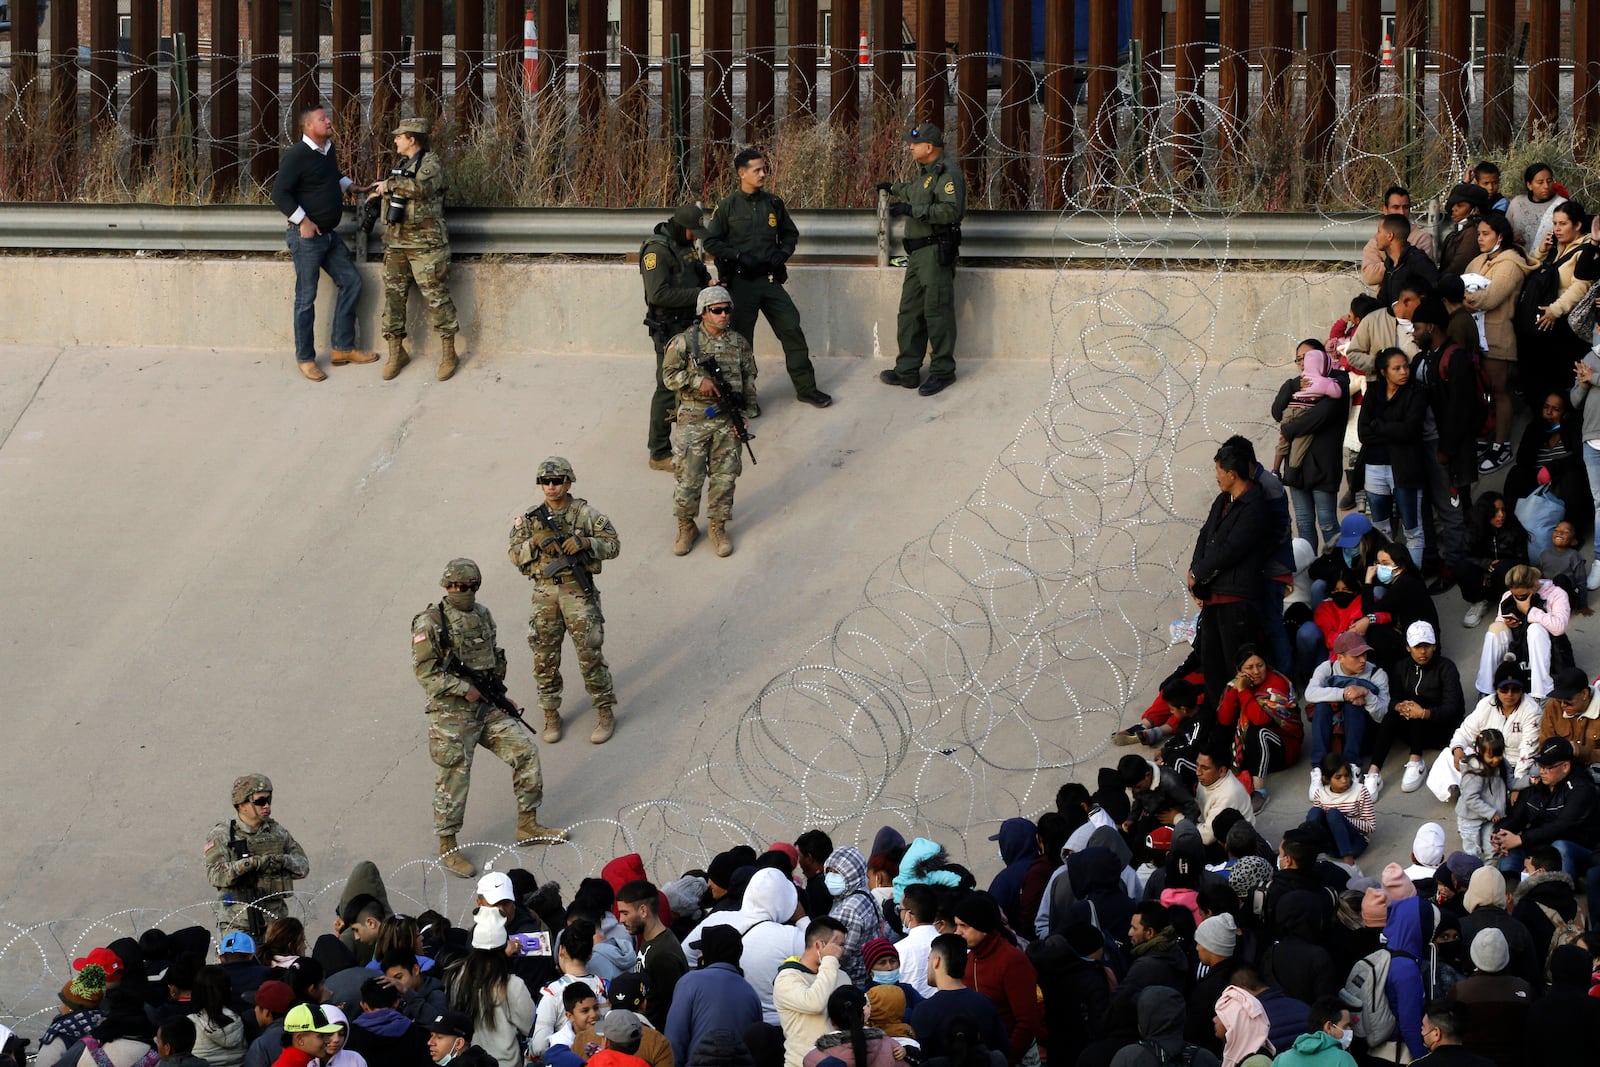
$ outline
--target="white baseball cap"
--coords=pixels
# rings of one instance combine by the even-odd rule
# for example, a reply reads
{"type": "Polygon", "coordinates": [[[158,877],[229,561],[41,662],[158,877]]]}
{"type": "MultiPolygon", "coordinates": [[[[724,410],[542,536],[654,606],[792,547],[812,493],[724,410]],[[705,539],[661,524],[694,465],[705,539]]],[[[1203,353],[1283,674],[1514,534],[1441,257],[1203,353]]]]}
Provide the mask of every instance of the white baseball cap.
{"type": "Polygon", "coordinates": [[[489,905],[515,900],[511,879],[505,872],[490,872],[480,877],[475,892],[489,905]]]}

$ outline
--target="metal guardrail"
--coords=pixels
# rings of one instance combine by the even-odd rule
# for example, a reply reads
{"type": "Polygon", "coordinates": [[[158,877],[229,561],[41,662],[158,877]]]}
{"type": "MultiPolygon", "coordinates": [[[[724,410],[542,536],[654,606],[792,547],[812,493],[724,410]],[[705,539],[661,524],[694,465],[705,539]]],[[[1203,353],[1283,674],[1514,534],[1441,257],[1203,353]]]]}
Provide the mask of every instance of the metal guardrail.
{"type": "MultiPolygon", "coordinates": [[[[990,259],[1254,261],[1296,263],[1355,261],[1374,230],[1374,216],[1366,214],[1317,216],[1264,213],[1227,215],[1144,215],[1128,213],[973,212],[966,218],[961,256],[968,262],[990,259]]],[[[0,248],[100,252],[274,253],[284,250],[284,218],[272,207],[50,204],[0,203],[0,248]]],[[[534,255],[623,256],[635,253],[656,222],[666,218],[667,209],[459,209],[448,212],[452,249],[467,255],[534,255]]],[[[872,211],[795,211],[801,240],[796,259],[877,261],[880,217],[872,211]]],[[[898,251],[898,226],[889,245],[898,251]]],[[[348,215],[343,230],[354,226],[348,215]]]]}

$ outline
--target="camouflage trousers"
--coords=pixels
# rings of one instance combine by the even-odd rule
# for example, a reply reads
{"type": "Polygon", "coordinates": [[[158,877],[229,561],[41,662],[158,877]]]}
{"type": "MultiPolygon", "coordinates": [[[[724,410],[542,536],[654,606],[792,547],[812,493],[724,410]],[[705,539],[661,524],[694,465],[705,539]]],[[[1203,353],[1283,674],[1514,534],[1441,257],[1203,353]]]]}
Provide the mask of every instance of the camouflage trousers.
{"type": "Polygon", "coordinates": [[[614,706],[616,702],[612,676],[603,654],[604,626],[600,605],[584,598],[575,585],[567,583],[536,583],[533,589],[528,641],[534,657],[534,673],[541,710],[559,711],[564,682],[560,671],[563,638],[570,632],[586,689],[596,710],[614,706]]]}
{"type": "Polygon", "coordinates": [[[511,767],[518,812],[533,813],[542,801],[542,772],[537,750],[525,728],[504,712],[482,703],[478,708],[486,712],[481,716],[473,711],[438,710],[429,712],[429,754],[437,769],[434,805],[435,833],[440,836],[458,834],[462,827],[470,783],[472,758],[476,747],[483,746],[511,767]]]}
{"type": "Polygon", "coordinates": [[[725,522],[731,515],[736,477],[743,471],[741,445],[730,423],[724,417],[676,423],[672,435],[677,481],[673,497],[675,518],[693,520],[698,516],[702,489],[710,481],[706,491],[708,519],[725,522]]]}
{"type": "Polygon", "coordinates": [[[458,331],[457,313],[446,281],[451,257],[449,245],[426,249],[386,248],[383,263],[384,306],[382,334],[386,337],[405,337],[407,305],[410,284],[414,280],[423,297],[432,327],[442,335],[455,335],[458,331]]]}
{"type": "Polygon", "coordinates": [[[288,902],[281,896],[273,894],[253,899],[254,893],[226,890],[215,906],[219,938],[234,930],[244,932],[259,940],[270,922],[289,917],[288,902]]]}

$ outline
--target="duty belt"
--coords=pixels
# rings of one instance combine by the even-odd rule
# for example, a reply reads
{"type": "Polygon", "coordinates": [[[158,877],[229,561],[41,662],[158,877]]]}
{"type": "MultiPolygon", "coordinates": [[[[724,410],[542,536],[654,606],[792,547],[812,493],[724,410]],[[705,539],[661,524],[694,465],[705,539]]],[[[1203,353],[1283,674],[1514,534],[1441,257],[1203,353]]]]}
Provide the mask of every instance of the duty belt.
{"type": "Polygon", "coordinates": [[[929,237],[916,238],[908,237],[903,240],[905,251],[909,253],[916,251],[922,248],[930,246],[936,243],[936,237],[929,236],[929,237]]]}
{"type": "Polygon", "coordinates": [[[573,577],[569,571],[563,571],[560,575],[556,576],[548,577],[541,575],[535,577],[535,581],[536,585],[577,585],[577,579],[573,577]]]}

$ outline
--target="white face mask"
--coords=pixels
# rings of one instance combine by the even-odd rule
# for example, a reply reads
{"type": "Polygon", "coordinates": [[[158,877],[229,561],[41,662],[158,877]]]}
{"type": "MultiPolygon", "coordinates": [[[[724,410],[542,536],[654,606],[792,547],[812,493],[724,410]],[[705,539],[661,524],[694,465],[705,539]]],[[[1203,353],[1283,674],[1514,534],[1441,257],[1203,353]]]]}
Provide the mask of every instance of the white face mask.
{"type": "Polygon", "coordinates": [[[1340,1045],[1342,1049],[1348,1051],[1351,1047],[1355,1036],[1352,1027],[1347,1027],[1342,1030],[1339,1040],[1340,1045]]]}

